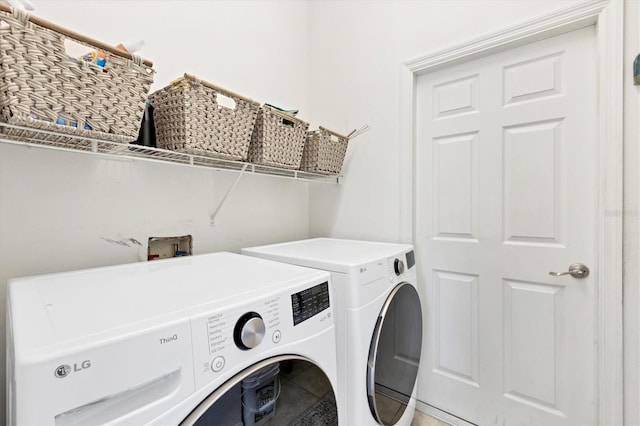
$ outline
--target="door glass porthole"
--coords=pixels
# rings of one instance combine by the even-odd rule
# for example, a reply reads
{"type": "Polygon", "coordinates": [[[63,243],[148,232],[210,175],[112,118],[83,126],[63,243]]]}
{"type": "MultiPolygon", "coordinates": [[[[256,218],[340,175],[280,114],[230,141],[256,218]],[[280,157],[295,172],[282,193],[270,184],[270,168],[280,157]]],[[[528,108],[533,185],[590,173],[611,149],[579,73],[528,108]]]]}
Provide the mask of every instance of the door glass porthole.
{"type": "Polygon", "coordinates": [[[266,424],[300,426],[309,424],[308,419],[316,419],[324,425],[331,426],[338,426],[336,399],[330,380],[318,366],[306,358],[292,355],[283,355],[260,362],[242,371],[215,390],[191,412],[189,416],[180,424],[184,426],[236,426],[240,425],[249,426],[266,424]]]}
{"type": "Polygon", "coordinates": [[[393,289],[382,308],[377,321],[370,346],[367,368],[367,391],[370,410],[374,418],[382,425],[393,425],[402,417],[411,398],[417,378],[422,344],[422,312],[418,294],[413,285],[402,283],[393,289]]]}

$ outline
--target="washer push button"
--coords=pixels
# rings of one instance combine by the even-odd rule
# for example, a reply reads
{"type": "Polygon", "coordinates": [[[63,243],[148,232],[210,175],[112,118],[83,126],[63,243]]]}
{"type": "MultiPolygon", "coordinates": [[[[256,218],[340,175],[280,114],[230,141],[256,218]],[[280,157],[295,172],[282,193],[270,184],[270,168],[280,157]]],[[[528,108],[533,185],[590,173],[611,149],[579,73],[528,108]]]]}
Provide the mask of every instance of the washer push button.
{"type": "Polygon", "coordinates": [[[219,357],[214,358],[212,362],[211,363],[211,367],[212,371],[217,372],[221,371],[224,368],[225,364],[225,358],[221,356],[217,356],[219,357]]]}

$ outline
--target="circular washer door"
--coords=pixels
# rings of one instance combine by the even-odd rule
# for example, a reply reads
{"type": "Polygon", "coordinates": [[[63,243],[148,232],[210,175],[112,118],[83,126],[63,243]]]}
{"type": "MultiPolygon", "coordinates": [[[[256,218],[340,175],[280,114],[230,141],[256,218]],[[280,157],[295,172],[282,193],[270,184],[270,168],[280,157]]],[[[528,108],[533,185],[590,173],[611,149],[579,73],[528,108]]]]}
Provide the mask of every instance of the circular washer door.
{"type": "Polygon", "coordinates": [[[248,426],[265,424],[300,426],[308,424],[308,418],[318,419],[323,425],[338,426],[336,399],[330,380],[318,366],[307,358],[295,355],[282,355],[261,361],[242,371],[230,379],[214,391],[197,406],[181,424],[181,426],[248,426]]]}
{"type": "Polygon", "coordinates": [[[419,297],[415,287],[407,283],[401,283],[394,288],[383,305],[376,323],[370,347],[367,368],[367,392],[370,410],[376,421],[383,425],[394,425],[402,416],[410,400],[417,379],[422,343],[422,311],[419,297]]]}

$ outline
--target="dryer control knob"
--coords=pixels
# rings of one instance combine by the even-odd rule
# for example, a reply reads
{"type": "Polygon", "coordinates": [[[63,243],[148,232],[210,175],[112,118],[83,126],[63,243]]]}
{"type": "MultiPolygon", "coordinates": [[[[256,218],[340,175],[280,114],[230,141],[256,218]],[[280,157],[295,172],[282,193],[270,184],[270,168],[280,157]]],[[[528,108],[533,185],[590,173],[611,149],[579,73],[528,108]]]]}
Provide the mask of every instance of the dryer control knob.
{"type": "Polygon", "coordinates": [[[234,329],[234,340],[236,345],[243,350],[247,350],[257,347],[262,341],[265,334],[265,325],[261,316],[255,312],[249,312],[240,317],[240,318],[237,322],[234,329]]]}
{"type": "Polygon", "coordinates": [[[396,275],[400,275],[404,273],[405,269],[405,266],[403,261],[399,259],[396,258],[394,262],[394,270],[396,274],[396,275]]]}

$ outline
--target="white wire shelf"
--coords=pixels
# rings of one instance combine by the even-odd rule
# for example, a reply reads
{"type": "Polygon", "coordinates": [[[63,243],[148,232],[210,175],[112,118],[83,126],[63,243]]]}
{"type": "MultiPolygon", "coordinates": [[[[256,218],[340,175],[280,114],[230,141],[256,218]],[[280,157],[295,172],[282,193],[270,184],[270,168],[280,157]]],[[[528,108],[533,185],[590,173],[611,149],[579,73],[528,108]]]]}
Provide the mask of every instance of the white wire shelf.
{"type": "Polygon", "coordinates": [[[4,123],[0,123],[0,143],[5,143],[58,150],[83,153],[105,157],[120,158],[175,164],[194,167],[199,167],[286,178],[307,181],[330,183],[341,183],[342,175],[325,175],[262,165],[245,162],[220,159],[197,155],[189,154],[132,144],[126,144],[79,136],[17,126],[4,123]]]}

